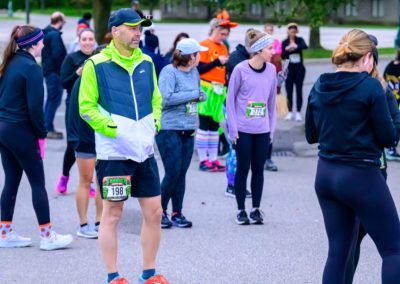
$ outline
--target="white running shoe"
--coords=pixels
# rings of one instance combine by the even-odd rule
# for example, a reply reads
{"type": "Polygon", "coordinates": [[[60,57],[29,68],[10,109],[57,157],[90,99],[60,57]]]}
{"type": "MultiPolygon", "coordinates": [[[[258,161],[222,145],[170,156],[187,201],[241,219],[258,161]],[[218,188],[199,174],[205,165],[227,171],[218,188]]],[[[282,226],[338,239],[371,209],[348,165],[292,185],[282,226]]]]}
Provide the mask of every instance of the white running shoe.
{"type": "Polygon", "coordinates": [[[293,112],[289,112],[285,118],[285,120],[293,120],[294,119],[294,115],[293,112]]]}
{"type": "Polygon", "coordinates": [[[8,233],[5,238],[0,238],[0,248],[13,248],[26,247],[31,245],[32,243],[31,239],[20,236],[16,233],[13,231],[9,233],[8,233]]]}
{"type": "Polygon", "coordinates": [[[64,248],[70,244],[73,240],[73,239],[72,235],[68,234],[69,235],[63,235],[59,234],[52,230],[50,238],[45,238],[41,237],[40,245],[40,249],[48,251],[53,250],[64,248]]]}
{"type": "Polygon", "coordinates": [[[302,121],[302,117],[300,113],[301,112],[297,112],[295,118],[296,121],[302,121]]]}
{"type": "Polygon", "coordinates": [[[88,225],[86,225],[84,226],[79,228],[79,230],[77,232],[77,236],[89,239],[93,239],[98,238],[98,232],[92,227],[88,225]]]}

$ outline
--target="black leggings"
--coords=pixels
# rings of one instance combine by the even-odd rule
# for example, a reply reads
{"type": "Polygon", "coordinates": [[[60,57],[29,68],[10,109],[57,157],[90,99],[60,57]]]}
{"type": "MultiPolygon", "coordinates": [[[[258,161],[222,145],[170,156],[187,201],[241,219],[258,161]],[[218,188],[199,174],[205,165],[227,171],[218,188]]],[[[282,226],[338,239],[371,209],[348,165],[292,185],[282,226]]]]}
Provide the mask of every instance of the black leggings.
{"type": "Polygon", "coordinates": [[[353,252],[358,235],[359,221],[373,240],[383,260],[382,267],[382,284],[395,284],[400,278],[400,224],[395,205],[389,190],[378,167],[356,167],[319,158],[315,184],[315,188],[323,215],[329,243],[329,251],[323,275],[323,284],[337,284],[346,283],[346,273],[349,260],[354,257],[353,252]]]}
{"type": "Polygon", "coordinates": [[[62,171],[64,176],[69,176],[70,171],[75,162],[76,158],[75,157],[75,151],[73,145],[73,143],[69,142],[67,143],[67,147],[64,154],[63,163],[63,169],[62,171]]]}
{"type": "Polygon", "coordinates": [[[286,91],[287,95],[288,103],[288,107],[289,111],[292,111],[293,105],[293,91],[294,83],[296,86],[296,101],[297,111],[300,112],[302,107],[303,99],[303,94],[302,92],[304,79],[305,77],[305,70],[306,72],[304,65],[300,63],[296,64],[289,64],[289,69],[287,78],[285,82],[286,91]]]}
{"type": "Polygon", "coordinates": [[[266,159],[270,142],[270,133],[258,134],[251,134],[239,132],[239,139],[237,139],[237,143],[234,147],[237,158],[237,169],[235,175],[235,183],[234,185],[237,204],[239,210],[245,210],[246,187],[247,177],[251,166],[252,175],[251,178],[251,182],[252,204],[253,208],[258,208],[260,205],[262,195],[264,180],[264,166],[266,159]]]}
{"type": "MultiPolygon", "coordinates": [[[[50,222],[49,203],[47,193],[45,187],[45,181],[43,163],[39,153],[38,139],[33,133],[32,129],[28,122],[16,123],[0,122],[0,148],[2,163],[5,175],[5,181],[3,190],[1,196],[1,221],[12,221],[19,185],[24,171],[31,186],[33,206],[40,226],[50,222]]],[[[28,194],[25,190],[23,194],[28,194]]]]}

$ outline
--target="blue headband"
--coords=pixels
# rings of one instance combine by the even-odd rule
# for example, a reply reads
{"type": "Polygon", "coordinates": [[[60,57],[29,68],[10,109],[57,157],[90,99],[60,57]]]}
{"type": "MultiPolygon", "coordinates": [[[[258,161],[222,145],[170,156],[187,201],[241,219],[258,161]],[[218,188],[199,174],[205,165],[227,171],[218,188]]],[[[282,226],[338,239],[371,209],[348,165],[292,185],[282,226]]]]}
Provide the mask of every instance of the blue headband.
{"type": "Polygon", "coordinates": [[[274,43],[274,39],[270,36],[269,35],[265,35],[259,39],[252,45],[251,46],[251,51],[254,53],[256,53],[264,48],[269,45],[274,43]]]}
{"type": "Polygon", "coordinates": [[[16,42],[19,48],[21,49],[28,48],[32,46],[37,44],[40,40],[42,40],[44,36],[42,30],[39,28],[35,28],[34,32],[31,33],[22,37],[16,39],[16,42]]]}

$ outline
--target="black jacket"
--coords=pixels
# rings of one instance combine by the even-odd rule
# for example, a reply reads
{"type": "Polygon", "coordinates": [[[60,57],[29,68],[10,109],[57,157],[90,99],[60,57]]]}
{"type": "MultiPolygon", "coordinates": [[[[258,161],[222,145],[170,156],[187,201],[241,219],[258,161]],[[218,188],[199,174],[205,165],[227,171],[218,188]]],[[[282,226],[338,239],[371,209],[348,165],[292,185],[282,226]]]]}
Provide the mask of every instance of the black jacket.
{"type": "Polygon", "coordinates": [[[365,72],[360,73],[352,72],[335,72],[321,75],[311,90],[308,101],[305,124],[306,138],[309,143],[319,143],[319,156],[324,158],[352,164],[359,166],[369,166],[373,165],[380,166],[380,158],[384,147],[390,147],[394,145],[396,140],[396,132],[391,118],[385,93],[380,83],[365,72]]]}
{"type": "Polygon", "coordinates": [[[67,52],[62,39],[61,36],[62,33],[58,30],[49,25],[43,30],[44,36],[43,42],[45,47],[42,50],[42,59],[43,73],[45,77],[52,73],[60,74],[60,69],[67,52]]]}
{"type": "Polygon", "coordinates": [[[80,116],[79,111],[79,104],[78,100],[79,96],[79,90],[81,78],[80,76],[75,82],[72,90],[70,98],[69,105],[66,115],[67,119],[67,141],[72,143],[76,145],[78,144],[91,145],[95,145],[95,139],[94,130],[90,127],[88,123],[83,120],[80,116]]]}
{"type": "MultiPolygon", "coordinates": [[[[290,55],[295,54],[299,54],[301,59],[301,63],[303,63],[303,50],[308,48],[308,47],[303,38],[299,37],[295,37],[295,42],[297,46],[297,48],[291,51],[287,51],[286,48],[289,44],[290,42],[288,38],[283,41],[282,44],[282,59],[289,59],[290,55]]],[[[290,63],[289,63],[290,65],[292,64],[290,63]]]]}
{"type": "Polygon", "coordinates": [[[61,80],[63,88],[66,89],[67,93],[67,100],[68,100],[75,82],[78,78],[79,77],[76,73],[76,71],[79,67],[83,65],[84,63],[90,56],[85,54],[80,51],[76,51],[78,52],[74,52],[67,55],[64,60],[61,67],[61,80]]]}
{"type": "MultiPolygon", "coordinates": [[[[236,47],[236,50],[230,54],[227,64],[226,69],[227,67],[227,80],[229,83],[229,79],[233,71],[235,66],[241,62],[250,58],[250,56],[246,49],[242,44],[238,44],[236,47]]],[[[227,85],[229,85],[228,82],[227,85]]]]}
{"type": "Polygon", "coordinates": [[[6,69],[4,74],[0,78],[0,120],[15,123],[26,121],[30,122],[34,133],[39,138],[45,138],[47,133],[44,124],[43,102],[44,98],[43,79],[43,75],[42,70],[36,62],[35,58],[28,52],[23,50],[18,50],[16,54],[12,59],[6,69]]]}

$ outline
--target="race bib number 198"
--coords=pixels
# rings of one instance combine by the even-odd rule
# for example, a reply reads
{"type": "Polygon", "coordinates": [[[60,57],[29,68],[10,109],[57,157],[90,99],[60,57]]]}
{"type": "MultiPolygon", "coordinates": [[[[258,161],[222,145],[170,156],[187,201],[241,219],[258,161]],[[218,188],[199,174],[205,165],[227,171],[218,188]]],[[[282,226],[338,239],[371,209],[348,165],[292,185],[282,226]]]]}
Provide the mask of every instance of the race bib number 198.
{"type": "Polygon", "coordinates": [[[111,201],[121,201],[125,200],[130,196],[131,192],[131,177],[129,176],[111,176],[107,177],[104,177],[103,180],[102,191],[103,189],[103,195],[104,199],[111,201]]]}

